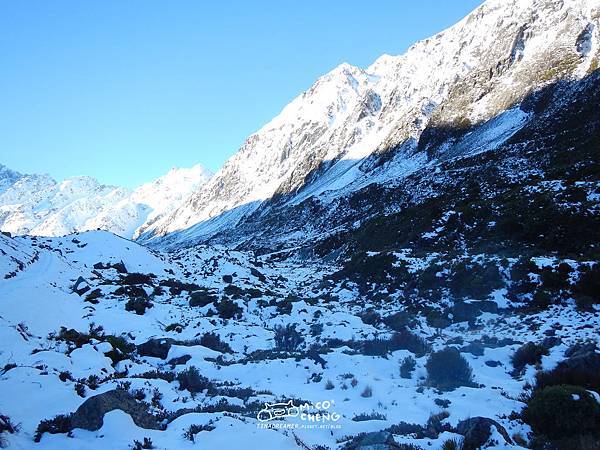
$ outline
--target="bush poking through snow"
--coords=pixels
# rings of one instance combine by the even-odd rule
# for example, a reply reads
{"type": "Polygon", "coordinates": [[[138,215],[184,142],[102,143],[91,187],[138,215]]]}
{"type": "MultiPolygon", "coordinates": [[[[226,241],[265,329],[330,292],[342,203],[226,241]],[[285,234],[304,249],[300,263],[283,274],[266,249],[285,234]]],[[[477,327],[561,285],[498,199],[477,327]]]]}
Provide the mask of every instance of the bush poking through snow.
{"type": "Polygon", "coordinates": [[[296,324],[287,324],[285,327],[280,325],[275,327],[275,334],[274,338],[275,342],[275,348],[279,350],[286,351],[293,351],[297,350],[304,341],[304,339],[300,333],[296,329],[296,324]]]}
{"type": "Polygon", "coordinates": [[[416,361],[412,356],[408,356],[401,361],[400,368],[400,376],[403,378],[408,379],[412,378],[412,372],[415,370],[416,366],[416,361]]]}
{"type": "Polygon", "coordinates": [[[196,424],[192,424],[184,433],[183,437],[191,441],[191,442],[195,442],[195,435],[203,431],[210,432],[216,428],[211,424],[214,422],[210,421],[208,422],[210,423],[201,425],[196,424]]]}
{"type": "Polygon", "coordinates": [[[238,306],[238,305],[235,301],[224,298],[215,304],[216,309],[219,316],[223,319],[230,319],[234,318],[239,319],[243,312],[242,308],[238,306]]]}
{"type": "Polygon", "coordinates": [[[139,441],[134,439],[133,450],[150,450],[155,448],[151,439],[152,438],[144,437],[142,442],[139,441]]]}
{"type": "Polygon", "coordinates": [[[334,383],[330,380],[327,380],[326,384],[325,385],[325,389],[328,390],[333,390],[335,387],[334,383]]]}
{"type": "Polygon", "coordinates": [[[522,373],[527,365],[533,365],[541,363],[542,355],[548,355],[548,350],[543,345],[532,342],[528,342],[515,351],[511,358],[511,362],[514,369],[513,374],[517,376],[522,373]]]}
{"type": "Polygon", "coordinates": [[[550,386],[534,392],[522,414],[523,420],[530,425],[535,434],[538,441],[550,441],[559,448],[581,448],[576,443],[580,437],[587,436],[600,440],[600,405],[593,395],[584,389],[576,386],[561,385],[559,386],[550,386]]]}
{"type": "Polygon", "coordinates": [[[370,386],[366,386],[361,395],[364,398],[368,398],[372,397],[373,393],[372,389],[370,386]]]}
{"type": "Polygon", "coordinates": [[[72,414],[67,415],[59,415],[54,417],[53,419],[43,420],[38,424],[34,437],[35,442],[39,443],[44,433],[56,434],[63,433],[69,433],[72,429],[71,422],[72,414]]]}
{"type": "Polygon", "coordinates": [[[125,306],[126,311],[134,312],[138,315],[144,315],[147,309],[152,308],[153,304],[147,299],[139,297],[135,297],[137,298],[132,298],[128,300],[125,306]]]}
{"type": "Polygon", "coordinates": [[[177,375],[177,379],[179,382],[181,390],[187,390],[193,394],[201,392],[212,387],[212,384],[209,379],[201,375],[198,370],[195,366],[192,366],[187,369],[181,372],[177,375]]]}
{"type": "Polygon", "coordinates": [[[425,365],[428,375],[428,384],[441,389],[453,389],[462,386],[472,386],[472,370],[467,361],[456,348],[448,347],[430,355],[425,365]]]}

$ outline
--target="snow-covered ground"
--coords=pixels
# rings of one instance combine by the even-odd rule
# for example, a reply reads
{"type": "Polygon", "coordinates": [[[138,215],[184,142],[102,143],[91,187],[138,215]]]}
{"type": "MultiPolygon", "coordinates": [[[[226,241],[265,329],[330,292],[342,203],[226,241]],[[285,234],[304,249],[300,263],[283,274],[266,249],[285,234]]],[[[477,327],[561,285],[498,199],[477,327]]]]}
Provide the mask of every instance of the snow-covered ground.
{"type": "MultiPolygon", "coordinates": [[[[442,421],[450,427],[467,418],[481,416],[497,420],[511,435],[528,433],[528,426],[508,417],[525,405],[518,399],[539,368],[553,368],[570,344],[585,339],[596,339],[600,323],[599,314],[583,314],[570,307],[551,308],[523,320],[523,315],[509,311],[482,314],[479,328],[458,322],[442,330],[431,328],[421,316],[411,327],[411,331],[424,338],[434,351],[449,345],[461,348],[490,337],[509,342],[499,346],[484,346],[482,353],[461,350],[473,370],[475,385],[444,392],[426,385],[425,356],[398,349],[379,356],[370,356],[351,343],[391,336],[391,330],[382,324],[366,324],[360,317],[371,306],[350,283],[324,283],[324,278],[338,267],[260,256],[218,247],[201,247],[163,255],[106,232],[86,232],[60,238],[1,238],[0,313],[0,412],[21,426],[16,434],[4,434],[11,448],[88,449],[127,448],[147,436],[156,448],[245,448],[249,445],[270,449],[309,448],[318,445],[336,449],[358,433],[378,431],[402,422],[425,426],[430,416],[444,410],[450,415],[442,421]],[[135,424],[129,414],[117,408],[105,414],[101,429],[93,431],[76,428],[69,433],[44,433],[37,444],[33,442],[39,421],[74,412],[86,399],[118,388],[126,389],[148,402],[148,410],[159,418],[163,429],[145,429],[135,424]],[[544,340],[549,329],[560,341],[543,358],[541,367],[528,366],[522,377],[512,377],[511,355],[523,342],[544,340]],[[141,355],[140,346],[114,363],[109,334],[138,346],[153,338],[173,338],[164,358],[141,355]],[[311,405],[305,414],[262,423],[256,416],[266,403],[290,402],[311,405]],[[177,374],[193,366],[211,383],[193,395],[175,379],[162,379],[146,374],[152,370],[177,374]],[[304,340],[292,351],[274,351],[276,326],[294,324],[304,340]],[[143,315],[125,309],[129,299],[145,295],[126,290],[143,289],[152,305],[143,315]],[[228,298],[240,307],[239,316],[225,320],[218,311],[219,298],[228,298]],[[190,306],[189,290],[215,295],[206,306],[190,306]],[[400,377],[400,362],[409,355],[417,360],[412,378],[400,377]],[[218,347],[199,340],[207,333],[216,333],[227,346],[218,347]],[[65,331],[72,329],[93,335],[74,345],[65,331]],[[190,440],[183,436],[191,425],[207,425],[190,440]],[[81,276],[90,289],[80,295],[72,289],[81,276]],[[150,275],[140,280],[122,281],[135,272],[150,275]],[[327,419],[312,421],[319,410],[327,419]]],[[[396,441],[413,443],[425,448],[439,448],[444,440],[458,436],[447,430],[436,436],[418,438],[410,434],[395,434],[396,441]]],[[[382,317],[405,309],[393,296],[376,310],[382,317]]],[[[414,268],[427,261],[398,254],[414,268]]],[[[501,291],[493,293],[495,299],[508,304],[501,291]]],[[[502,439],[489,448],[507,448],[502,439]]]]}

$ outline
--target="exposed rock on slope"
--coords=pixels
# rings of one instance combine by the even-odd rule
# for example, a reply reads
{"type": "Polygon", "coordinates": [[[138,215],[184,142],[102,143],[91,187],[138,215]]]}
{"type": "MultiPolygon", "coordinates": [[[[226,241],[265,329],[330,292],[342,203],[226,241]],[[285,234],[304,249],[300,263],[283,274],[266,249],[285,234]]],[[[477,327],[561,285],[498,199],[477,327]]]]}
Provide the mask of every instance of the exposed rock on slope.
{"type": "Polygon", "coordinates": [[[482,151],[496,148],[528,122],[529,114],[518,106],[528,95],[546,85],[565,78],[576,79],[589,74],[598,67],[599,54],[598,37],[600,4],[597,0],[579,1],[508,1],[490,0],[453,27],[413,46],[403,55],[395,57],[385,55],[364,71],[345,63],[322,77],[307,91],[295,99],[272,121],[247,139],[243,146],[214,177],[173,212],[146,229],[140,239],[169,247],[205,240],[243,223],[251,224],[256,218],[268,215],[272,204],[293,206],[308,198],[328,202],[372,183],[384,184],[403,178],[437,160],[444,152],[446,158],[467,151],[482,151]],[[483,123],[489,128],[477,138],[464,141],[460,148],[450,148],[452,141],[438,139],[436,151],[426,155],[418,144],[424,130],[447,130],[452,133],[483,123]]]}

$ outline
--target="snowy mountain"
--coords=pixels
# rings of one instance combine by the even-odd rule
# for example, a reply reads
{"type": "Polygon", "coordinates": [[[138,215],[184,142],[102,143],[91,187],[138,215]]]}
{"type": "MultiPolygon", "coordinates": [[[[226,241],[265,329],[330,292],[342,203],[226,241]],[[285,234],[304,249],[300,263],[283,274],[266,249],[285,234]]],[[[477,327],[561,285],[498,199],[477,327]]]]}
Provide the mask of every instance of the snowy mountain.
{"type": "MultiPolygon", "coordinates": [[[[327,202],[376,182],[382,184],[405,177],[441,158],[432,159],[418,145],[425,130],[445,128],[467,128],[486,123],[487,130],[478,142],[465,143],[464,148],[480,151],[496,148],[520,129],[531,118],[519,105],[531,93],[559,80],[584,78],[599,66],[599,2],[595,0],[542,1],[536,0],[490,0],[449,29],[416,44],[401,56],[384,55],[365,70],[344,63],[322,77],[308,90],[295,99],[273,120],[247,139],[238,152],[204,185],[175,210],[147,228],[141,238],[145,242],[154,240],[156,245],[176,246],[186,242],[202,242],[246,222],[249,229],[255,217],[264,217],[272,203],[295,205],[309,198],[327,202]],[[384,163],[387,170],[376,170],[384,163]]],[[[462,150],[453,149],[454,156],[462,150]]]]}
{"type": "Polygon", "coordinates": [[[108,230],[121,236],[130,237],[173,209],[191,192],[209,179],[211,174],[202,166],[198,165],[188,169],[173,169],[163,176],[132,191],[125,188],[102,185],[96,179],[89,177],[77,177],[58,182],[47,175],[23,175],[0,166],[0,230],[17,234],[27,234],[47,236],[59,236],[78,231],[99,229],[108,230]]]}

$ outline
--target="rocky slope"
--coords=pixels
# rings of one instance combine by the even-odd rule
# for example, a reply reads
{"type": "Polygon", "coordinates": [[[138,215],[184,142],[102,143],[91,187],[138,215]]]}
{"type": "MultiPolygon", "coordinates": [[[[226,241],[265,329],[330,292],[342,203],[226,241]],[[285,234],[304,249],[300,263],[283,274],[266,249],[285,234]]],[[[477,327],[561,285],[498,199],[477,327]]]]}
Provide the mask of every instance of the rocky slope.
{"type": "MultiPolygon", "coordinates": [[[[273,204],[292,207],[308,199],[326,203],[374,183],[382,185],[405,177],[418,170],[465,151],[483,151],[495,149],[528,122],[530,115],[520,107],[521,102],[535,91],[563,79],[581,79],[598,68],[600,3],[596,0],[580,1],[506,1],[490,0],[453,27],[413,46],[402,56],[383,56],[365,70],[344,64],[322,77],[307,91],[295,99],[273,120],[247,139],[242,147],[207,184],[202,186],[177,209],[149,227],[141,237],[144,242],[155,241],[154,245],[177,246],[183,243],[206,241],[224,230],[233,238],[231,229],[245,223],[248,229],[261,229],[255,218],[267,216],[273,204]],[[447,149],[451,142],[438,142],[438,151],[427,153],[419,143],[425,130],[466,130],[479,125],[486,127],[478,138],[447,149]]],[[[237,237],[243,241],[244,232],[237,237]]]]}
{"type": "Polygon", "coordinates": [[[96,179],[89,177],[77,177],[58,182],[47,175],[23,175],[0,165],[0,230],[16,234],[27,234],[49,236],[57,236],[85,230],[104,229],[122,236],[131,237],[173,209],[192,191],[208,180],[211,174],[199,165],[186,169],[173,169],[165,175],[132,191],[124,188],[102,185],[96,179]]]}

